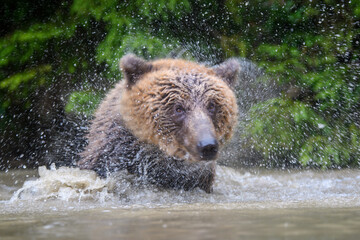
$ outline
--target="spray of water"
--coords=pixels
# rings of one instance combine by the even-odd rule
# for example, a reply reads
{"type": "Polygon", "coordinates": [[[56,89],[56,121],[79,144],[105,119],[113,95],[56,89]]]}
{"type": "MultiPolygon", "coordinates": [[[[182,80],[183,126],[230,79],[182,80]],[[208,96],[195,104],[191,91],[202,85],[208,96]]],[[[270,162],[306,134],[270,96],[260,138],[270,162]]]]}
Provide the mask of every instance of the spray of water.
{"type": "Polygon", "coordinates": [[[282,171],[241,171],[231,168],[218,166],[213,194],[208,194],[199,189],[191,191],[178,191],[167,189],[160,189],[152,185],[139,184],[138,180],[132,175],[122,172],[105,179],[99,178],[94,172],[81,170],[76,168],[62,167],[56,169],[54,166],[50,169],[39,167],[39,178],[28,180],[16,191],[8,202],[14,204],[30,201],[61,201],[71,203],[81,203],[104,204],[109,203],[124,207],[144,206],[148,207],[169,206],[180,204],[203,204],[230,205],[234,207],[249,206],[260,208],[264,207],[285,206],[298,206],[309,205],[334,207],[339,206],[360,206],[360,173],[356,170],[331,171],[327,172],[307,171],[288,172],[282,171]]]}

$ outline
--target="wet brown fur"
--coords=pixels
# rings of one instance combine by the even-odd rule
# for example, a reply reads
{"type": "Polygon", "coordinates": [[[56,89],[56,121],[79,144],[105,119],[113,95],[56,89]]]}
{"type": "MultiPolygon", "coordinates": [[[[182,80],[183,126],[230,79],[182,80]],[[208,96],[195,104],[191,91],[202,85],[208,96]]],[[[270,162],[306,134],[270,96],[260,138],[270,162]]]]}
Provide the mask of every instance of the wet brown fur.
{"type": "MultiPolygon", "coordinates": [[[[81,167],[91,169],[98,161],[101,151],[109,141],[110,130],[116,126],[121,126],[127,129],[142,143],[156,146],[167,155],[193,162],[199,160],[189,149],[192,145],[196,145],[196,133],[199,128],[194,122],[199,115],[203,115],[203,121],[212,123],[209,131],[213,133],[221,146],[230,138],[237,121],[237,110],[236,99],[231,87],[232,82],[231,75],[227,73],[224,66],[212,69],[190,61],[170,59],[157,60],[149,63],[134,57],[135,58],[125,57],[121,63],[121,68],[129,74],[125,76],[125,81],[121,81],[109,93],[103,101],[97,111],[88,136],[89,144],[82,154],[82,160],[77,164],[81,167]],[[186,126],[181,128],[175,124],[170,116],[173,106],[180,102],[189,115],[185,121],[186,126]],[[216,105],[216,116],[209,116],[207,107],[210,102],[216,105]],[[139,62],[134,62],[135,66],[131,65],[134,58],[139,62]],[[227,75],[231,76],[228,82],[227,75]],[[139,65],[141,69],[137,72],[139,65]]],[[[213,163],[210,168],[214,170],[213,163]]]]}

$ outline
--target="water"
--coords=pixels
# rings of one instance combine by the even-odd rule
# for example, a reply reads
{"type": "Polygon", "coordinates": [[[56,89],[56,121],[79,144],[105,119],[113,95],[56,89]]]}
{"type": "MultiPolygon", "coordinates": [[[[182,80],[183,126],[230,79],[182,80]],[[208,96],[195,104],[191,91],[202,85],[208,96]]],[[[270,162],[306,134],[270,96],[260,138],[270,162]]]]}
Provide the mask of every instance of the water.
{"type": "Polygon", "coordinates": [[[312,171],[248,170],[237,170],[221,166],[217,168],[217,173],[213,194],[207,194],[199,190],[189,192],[158,189],[152,186],[138,186],[135,179],[124,172],[105,180],[98,178],[93,172],[70,168],[50,169],[41,168],[37,171],[19,170],[0,173],[0,239],[358,239],[360,232],[360,170],[312,171]]]}

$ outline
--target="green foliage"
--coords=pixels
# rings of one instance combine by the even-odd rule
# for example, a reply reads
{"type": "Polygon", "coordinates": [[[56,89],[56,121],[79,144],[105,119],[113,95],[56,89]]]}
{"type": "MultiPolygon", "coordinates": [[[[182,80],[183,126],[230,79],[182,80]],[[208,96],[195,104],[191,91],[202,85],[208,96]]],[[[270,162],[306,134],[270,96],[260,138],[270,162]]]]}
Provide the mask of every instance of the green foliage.
{"type": "Polygon", "coordinates": [[[360,156],[360,152],[358,144],[360,139],[360,133],[359,128],[352,124],[347,128],[343,127],[342,129],[332,128],[328,134],[318,135],[311,134],[313,135],[307,139],[305,143],[301,148],[299,156],[299,160],[301,164],[305,165],[314,165],[319,166],[323,168],[328,167],[339,167],[354,166],[358,165],[358,160],[360,156]]]}
{"type": "Polygon", "coordinates": [[[0,14],[4,26],[0,32],[0,115],[6,119],[23,109],[27,109],[42,102],[36,95],[41,89],[51,89],[49,95],[58,97],[70,95],[62,106],[66,112],[89,114],[100,100],[99,93],[109,88],[109,84],[104,84],[105,78],[112,84],[121,78],[117,63],[124,54],[131,52],[148,59],[177,55],[192,58],[214,64],[230,57],[245,57],[259,64],[271,78],[276,80],[283,91],[282,96],[256,105],[249,112],[249,121],[245,123],[244,135],[249,141],[243,147],[251,146],[270,161],[289,161],[308,166],[329,167],[358,165],[360,126],[359,118],[360,112],[360,1],[343,2],[323,0],[301,1],[257,0],[253,1],[233,0],[217,1],[143,0],[128,1],[108,0],[103,1],[87,0],[61,1],[55,4],[38,0],[33,6],[26,1],[17,1],[15,5],[5,2],[0,14]],[[296,89],[292,94],[286,89],[296,89]]]}
{"type": "Polygon", "coordinates": [[[39,88],[49,86],[60,70],[58,61],[67,61],[71,59],[61,56],[56,60],[51,55],[55,52],[60,53],[61,44],[72,37],[75,32],[75,24],[72,18],[68,18],[64,11],[68,6],[65,1],[59,5],[55,4],[49,8],[49,6],[36,6],[32,7],[28,6],[28,11],[35,15],[29,15],[19,10],[28,5],[20,1],[17,9],[10,10],[12,5],[6,2],[4,8],[9,11],[4,13],[3,17],[5,22],[12,19],[5,19],[5,17],[10,11],[14,11],[15,19],[18,19],[16,29],[1,36],[0,41],[2,47],[0,51],[0,107],[4,113],[10,107],[25,110],[31,106],[33,99],[30,98],[39,88]],[[44,10],[44,17],[47,21],[41,22],[36,15],[39,10],[44,10]],[[15,14],[24,15],[20,17],[15,14]]]}
{"type": "MultiPolygon", "coordinates": [[[[307,4],[301,4],[297,1],[275,2],[270,8],[263,4],[264,1],[258,1],[254,6],[259,8],[264,14],[256,27],[261,29],[263,39],[259,41],[256,37],[250,38],[255,51],[255,60],[272,76],[281,84],[289,84],[298,89],[297,94],[290,95],[285,92],[282,99],[273,99],[268,102],[255,106],[250,113],[253,120],[248,123],[246,135],[250,138],[253,146],[269,160],[273,159],[295,159],[305,166],[309,165],[323,167],[350,166],[359,164],[359,145],[354,143],[353,139],[357,139],[360,128],[358,117],[359,111],[359,98],[360,86],[359,82],[360,30],[356,24],[359,20],[355,10],[360,4],[355,2],[341,4],[330,1],[313,1],[307,4]],[[306,113],[300,121],[296,120],[297,116],[303,116],[295,113],[306,113]]],[[[250,36],[254,36],[256,31],[249,27],[250,36]]],[[[242,13],[245,8],[235,8],[237,13],[242,13]]]]}
{"type": "Polygon", "coordinates": [[[20,85],[25,83],[36,78],[39,80],[39,85],[41,85],[44,83],[45,79],[41,76],[51,71],[51,67],[50,65],[46,65],[42,66],[40,65],[33,69],[26,70],[25,72],[17,73],[3,80],[0,84],[0,88],[4,89],[8,88],[8,91],[15,91],[20,85]]]}
{"type": "Polygon", "coordinates": [[[339,130],[339,124],[334,125],[324,120],[320,114],[309,105],[299,101],[295,101],[283,98],[276,98],[257,105],[251,109],[249,114],[250,118],[247,124],[248,131],[245,132],[244,137],[248,138],[248,144],[250,144],[260,151],[268,160],[273,161],[272,165],[279,165],[278,159],[287,159],[291,161],[296,158],[302,165],[306,166],[310,165],[319,167],[352,166],[357,165],[360,154],[358,143],[360,131],[352,122],[346,129],[346,124],[342,124],[339,130]]]}
{"type": "Polygon", "coordinates": [[[262,153],[266,158],[276,160],[280,157],[284,158],[293,154],[295,149],[301,148],[304,144],[309,135],[329,131],[325,121],[318,116],[315,111],[311,110],[308,105],[298,101],[294,101],[286,99],[275,98],[257,105],[250,110],[249,116],[251,116],[247,124],[248,130],[246,133],[245,137],[249,138],[250,143],[262,152],[262,153]]]}
{"type": "Polygon", "coordinates": [[[159,1],[152,0],[144,1],[128,1],[123,2],[115,0],[101,1],[97,1],[75,0],[72,6],[72,11],[78,15],[94,17],[96,20],[105,22],[107,26],[106,36],[103,42],[98,45],[97,52],[97,61],[107,63],[110,67],[110,75],[114,73],[118,72],[118,63],[121,57],[128,52],[133,52],[145,58],[149,59],[161,56],[166,56],[172,50],[171,46],[177,45],[173,38],[165,37],[164,29],[158,24],[163,24],[171,18],[179,18],[185,13],[190,11],[190,2],[175,0],[167,1],[163,0],[159,1]]]}
{"type": "Polygon", "coordinates": [[[103,96],[99,93],[95,93],[90,91],[80,91],[76,92],[73,92],[69,97],[68,103],[65,107],[65,111],[68,113],[78,114],[82,114],[89,117],[93,114],[101,100],[103,96]]]}

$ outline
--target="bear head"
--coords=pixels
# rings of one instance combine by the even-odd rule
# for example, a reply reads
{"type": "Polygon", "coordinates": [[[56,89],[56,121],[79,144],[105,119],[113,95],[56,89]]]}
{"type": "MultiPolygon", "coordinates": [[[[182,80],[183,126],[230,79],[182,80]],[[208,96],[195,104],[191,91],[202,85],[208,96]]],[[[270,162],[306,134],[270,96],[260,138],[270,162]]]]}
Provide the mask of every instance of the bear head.
{"type": "Polygon", "coordinates": [[[232,88],[236,81],[238,72],[240,68],[238,61],[234,59],[230,59],[221,64],[211,68],[193,62],[176,59],[165,59],[148,62],[132,54],[123,57],[120,62],[120,67],[124,75],[119,110],[125,125],[140,141],[156,145],[168,155],[191,161],[213,160],[217,158],[219,149],[231,136],[237,121],[237,109],[236,98],[232,88]]]}

